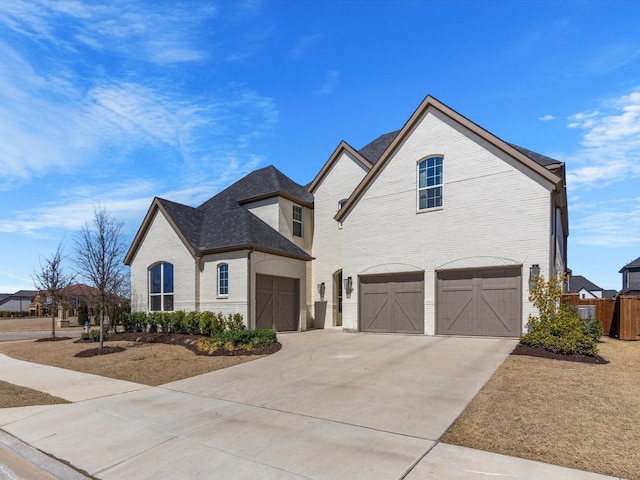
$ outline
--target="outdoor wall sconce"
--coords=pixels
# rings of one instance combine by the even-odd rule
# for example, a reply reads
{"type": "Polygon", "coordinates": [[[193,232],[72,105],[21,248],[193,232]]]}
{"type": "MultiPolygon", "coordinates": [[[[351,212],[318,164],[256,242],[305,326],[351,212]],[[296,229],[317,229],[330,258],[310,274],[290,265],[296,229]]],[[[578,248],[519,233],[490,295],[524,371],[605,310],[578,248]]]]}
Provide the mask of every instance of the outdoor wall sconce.
{"type": "Polygon", "coordinates": [[[529,285],[530,290],[535,285],[535,281],[536,277],[540,275],[540,268],[539,264],[532,264],[530,268],[529,285]]]}
{"type": "Polygon", "coordinates": [[[323,282],[317,285],[318,292],[320,296],[321,300],[324,300],[325,290],[325,283],[323,282]]]}
{"type": "Polygon", "coordinates": [[[347,294],[351,294],[352,290],[353,290],[352,277],[348,277],[344,279],[344,288],[347,293],[347,294]]]}

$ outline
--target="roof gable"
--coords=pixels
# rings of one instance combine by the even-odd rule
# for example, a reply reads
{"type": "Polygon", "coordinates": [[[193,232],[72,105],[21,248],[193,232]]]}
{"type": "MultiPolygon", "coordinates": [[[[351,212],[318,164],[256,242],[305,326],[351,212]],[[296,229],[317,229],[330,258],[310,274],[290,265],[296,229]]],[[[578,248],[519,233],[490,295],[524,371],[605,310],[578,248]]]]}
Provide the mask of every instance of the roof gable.
{"type": "Polygon", "coordinates": [[[361,152],[356,150],[345,141],[341,141],[337,148],[334,151],[312,182],[308,186],[308,191],[312,193],[315,192],[318,187],[331,170],[332,168],[345,152],[356,161],[368,172],[372,167],[373,163],[363,156],[361,152]]]}
{"type": "Polygon", "coordinates": [[[313,196],[306,189],[284,175],[272,165],[250,173],[196,208],[156,197],[143,221],[125,258],[125,264],[130,265],[150,226],[157,212],[161,212],[189,251],[193,256],[222,251],[229,251],[250,248],[307,260],[312,259],[306,252],[246,209],[242,205],[259,199],[281,196],[303,205],[313,207],[313,196]]]}
{"type": "Polygon", "coordinates": [[[584,277],[579,275],[575,275],[570,277],[569,282],[569,293],[577,293],[583,289],[590,292],[597,291],[602,291],[602,288],[596,285],[584,277]]]}
{"type": "Polygon", "coordinates": [[[381,145],[387,145],[384,151],[364,178],[356,188],[343,208],[339,210],[334,218],[341,223],[349,213],[354,204],[358,201],[386,164],[419,122],[424,118],[430,109],[434,109],[511,157],[556,186],[563,179],[552,171],[551,167],[562,166],[561,162],[554,162],[553,160],[525,149],[519,149],[497,137],[436,99],[429,95],[423,101],[398,133],[393,132],[385,136],[379,137],[380,143],[376,148],[372,148],[368,151],[377,151],[381,145]],[[531,154],[533,158],[524,153],[525,150],[531,154]],[[542,164],[548,161],[549,165],[542,164]]]}
{"type": "Polygon", "coordinates": [[[623,271],[634,268],[640,268],[640,257],[637,258],[623,267],[619,270],[619,273],[623,273],[623,271]]]}

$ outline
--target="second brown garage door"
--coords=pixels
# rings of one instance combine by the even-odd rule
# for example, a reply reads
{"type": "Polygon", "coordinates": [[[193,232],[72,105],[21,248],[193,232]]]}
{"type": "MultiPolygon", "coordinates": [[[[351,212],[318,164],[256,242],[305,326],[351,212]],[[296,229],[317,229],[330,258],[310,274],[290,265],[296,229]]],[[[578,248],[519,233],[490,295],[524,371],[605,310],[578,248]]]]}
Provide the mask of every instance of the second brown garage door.
{"type": "Polygon", "coordinates": [[[360,277],[359,317],[359,330],[365,332],[412,333],[424,333],[424,272],[400,274],[360,277]]]}
{"type": "Polygon", "coordinates": [[[263,329],[274,329],[277,331],[294,331],[298,329],[298,314],[299,310],[298,303],[298,280],[291,278],[262,275],[256,275],[256,328],[263,329]]]}
{"type": "Polygon", "coordinates": [[[481,336],[521,336],[522,330],[521,267],[516,267],[475,270],[445,271],[438,273],[437,298],[437,314],[436,333],[481,336]]]}

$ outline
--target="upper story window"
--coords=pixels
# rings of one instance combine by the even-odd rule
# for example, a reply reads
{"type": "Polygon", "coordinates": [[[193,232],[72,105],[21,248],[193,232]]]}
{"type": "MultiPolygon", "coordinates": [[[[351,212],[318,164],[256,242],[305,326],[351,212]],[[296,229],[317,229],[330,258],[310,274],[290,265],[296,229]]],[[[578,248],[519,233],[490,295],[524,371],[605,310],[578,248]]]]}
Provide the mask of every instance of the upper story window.
{"type": "Polygon", "coordinates": [[[441,207],[443,204],[443,157],[436,156],[425,159],[418,163],[417,183],[418,207],[418,211],[441,207]]]}
{"type": "Polygon", "coordinates": [[[299,237],[303,237],[303,208],[297,205],[293,205],[293,235],[299,237]]]}
{"type": "Polygon", "coordinates": [[[171,263],[163,262],[152,266],[149,270],[149,307],[150,311],[174,311],[174,277],[173,266],[171,263]]]}
{"type": "Polygon", "coordinates": [[[229,273],[228,264],[224,263],[218,265],[217,272],[218,282],[217,280],[218,288],[218,296],[227,296],[229,287],[229,273]]]}

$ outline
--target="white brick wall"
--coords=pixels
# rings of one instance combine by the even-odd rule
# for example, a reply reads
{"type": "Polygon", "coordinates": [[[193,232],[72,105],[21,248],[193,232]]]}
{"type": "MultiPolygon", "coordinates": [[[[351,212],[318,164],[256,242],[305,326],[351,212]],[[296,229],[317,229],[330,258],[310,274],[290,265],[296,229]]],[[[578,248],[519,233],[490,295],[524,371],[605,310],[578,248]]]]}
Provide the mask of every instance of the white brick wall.
{"type": "Polygon", "coordinates": [[[221,312],[227,315],[231,313],[238,313],[242,314],[246,324],[248,317],[248,250],[229,252],[221,254],[203,256],[202,263],[203,267],[200,276],[200,310],[204,311],[221,312]],[[218,286],[217,282],[218,272],[218,265],[227,263],[229,279],[227,296],[218,296],[218,286]]]}
{"type": "Polygon", "coordinates": [[[174,265],[174,309],[189,311],[196,309],[196,261],[160,211],[157,211],[145,236],[131,264],[132,311],[148,311],[148,269],[157,262],[168,262],[174,265]]]}
{"type": "MultiPolygon", "coordinates": [[[[329,327],[335,325],[334,315],[337,307],[334,303],[333,292],[334,288],[333,281],[334,273],[342,268],[343,262],[342,258],[343,230],[334,218],[339,208],[339,201],[348,198],[367,172],[362,164],[350,156],[347,152],[343,152],[337,159],[335,163],[314,192],[314,231],[312,255],[315,259],[312,268],[312,294],[314,301],[321,301],[317,289],[317,284],[324,282],[326,291],[324,299],[327,303],[326,314],[323,325],[320,318],[314,320],[316,328],[329,327]]],[[[314,311],[310,305],[310,311],[314,311]]]]}
{"type": "Polygon", "coordinates": [[[478,138],[470,139],[462,129],[440,114],[427,113],[371,185],[343,222],[343,275],[353,277],[354,290],[350,298],[345,298],[343,306],[343,328],[357,329],[357,281],[358,275],[375,272],[425,270],[425,334],[435,334],[435,312],[436,270],[450,268],[470,268],[486,266],[523,265],[523,327],[532,308],[528,300],[527,280],[530,264],[539,264],[543,273],[550,270],[550,184],[478,138]],[[435,154],[443,156],[443,209],[417,213],[416,200],[416,166],[418,161],[435,154]]]}

